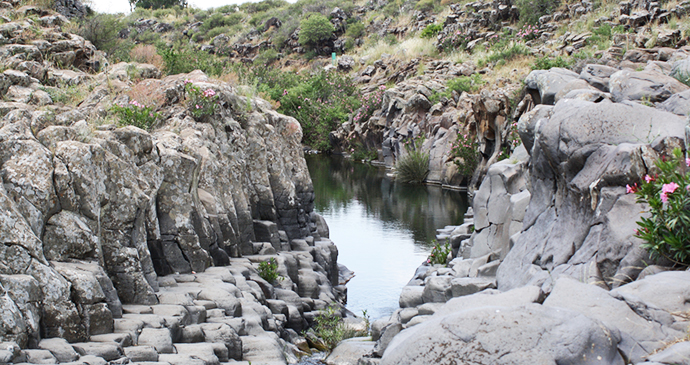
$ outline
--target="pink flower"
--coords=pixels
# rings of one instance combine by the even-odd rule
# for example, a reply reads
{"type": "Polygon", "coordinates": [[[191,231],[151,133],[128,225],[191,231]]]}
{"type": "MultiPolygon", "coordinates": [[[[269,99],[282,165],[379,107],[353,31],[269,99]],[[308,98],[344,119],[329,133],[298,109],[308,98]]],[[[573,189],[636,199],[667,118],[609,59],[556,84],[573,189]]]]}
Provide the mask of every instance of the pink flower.
{"type": "Polygon", "coordinates": [[[196,106],[195,104],[196,109],[200,109],[201,107],[201,106],[197,104],[196,106]]]}
{"type": "Polygon", "coordinates": [[[644,178],[647,183],[650,183],[651,181],[655,181],[655,178],[650,176],[651,175],[645,175],[645,177],[644,178]]]}
{"type": "Polygon", "coordinates": [[[204,97],[208,98],[216,95],[215,91],[211,89],[208,89],[203,92],[204,97]]]}
{"type": "Polygon", "coordinates": [[[679,189],[679,185],[677,183],[673,182],[672,182],[668,184],[664,184],[662,187],[662,192],[665,193],[669,194],[675,192],[678,187],[679,189]]]}
{"type": "Polygon", "coordinates": [[[686,161],[686,166],[690,167],[690,158],[686,158],[685,163],[686,161]]]}
{"type": "Polygon", "coordinates": [[[663,203],[667,203],[668,199],[667,193],[663,192],[661,192],[660,195],[660,197],[663,203]]]}
{"type": "Polygon", "coordinates": [[[635,186],[631,186],[626,184],[626,192],[627,194],[634,193],[636,192],[636,188],[635,186]]]}

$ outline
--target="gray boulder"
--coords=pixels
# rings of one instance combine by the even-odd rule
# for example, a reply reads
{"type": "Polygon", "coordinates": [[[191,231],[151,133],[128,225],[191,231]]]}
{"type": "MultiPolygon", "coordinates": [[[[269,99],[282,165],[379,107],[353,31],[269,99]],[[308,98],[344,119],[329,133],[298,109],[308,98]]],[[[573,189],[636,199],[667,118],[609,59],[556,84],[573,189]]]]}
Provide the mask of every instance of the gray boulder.
{"type": "Polygon", "coordinates": [[[673,95],[662,103],[658,105],[659,108],[666,111],[682,116],[687,116],[690,112],[690,89],[682,92],[673,95]]]}
{"type": "Polygon", "coordinates": [[[663,344],[684,337],[683,333],[670,327],[672,320],[669,316],[664,318],[638,315],[626,302],[615,298],[605,290],[593,285],[584,284],[571,278],[564,277],[557,280],[552,292],[544,303],[545,307],[563,308],[575,311],[583,314],[590,318],[600,321],[609,329],[620,333],[620,340],[617,346],[623,355],[632,362],[638,362],[658,348],[663,344]]]}
{"type": "Polygon", "coordinates": [[[524,306],[510,307],[486,307],[460,311],[443,316],[435,315],[425,322],[403,331],[389,345],[381,361],[381,365],[426,364],[455,364],[459,358],[477,364],[598,364],[602,363],[622,365],[624,362],[617,350],[618,334],[607,329],[602,323],[570,310],[546,307],[535,304],[529,304],[524,306]]]}
{"type": "Polygon", "coordinates": [[[649,102],[663,102],[674,94],[688,90],[690,87],[683,84],[674,78],[655,71],[633,71],[626,69],[617,72],[610,76],[610,90],[614,100],[619,102],[625,100],[641,100],[649,102]]]}
{"type": "Polygon", "coordinates": [[[571,71],[560,68],[553,68],[549,70],[536,70],[531,72],[525,80],[527,91],[529,92],[536,104],[542,104],[553,105],[556,101],[556,95],[570,82],[578,79],[578,75],[571,71]]]}

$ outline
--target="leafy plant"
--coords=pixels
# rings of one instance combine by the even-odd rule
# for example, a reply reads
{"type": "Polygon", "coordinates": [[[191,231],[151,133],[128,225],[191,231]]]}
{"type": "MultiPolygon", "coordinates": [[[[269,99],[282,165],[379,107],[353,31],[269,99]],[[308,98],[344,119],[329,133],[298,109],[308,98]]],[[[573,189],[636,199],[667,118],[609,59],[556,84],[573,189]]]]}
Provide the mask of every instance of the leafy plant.
{"type": "Polygon", "coordinates": [[[164,61],[166,74],[171,75],[183,73],[188,73],[194,70],[198,69],[211,76],[218,76],[223,75],[226,71],[226,63],[223,59],[205,52],[198,52],[179,47],[162,47],[158,49],[164,61]]]}
{"type": "Polygon", "coordinates": [[[638,202],[649,204],[649,216],[641,218],[637,223],[640,228],[636,230],[635,236],[645,241],[642,245],[654,257],[663,257],[685,266],[690,265],[690,172],[688,168],[690,164],[690,158],[684,158],[683,152],[677,147],[670,158],[661,160],[656,163],[659,173],[654,176],[646,175],[642,183],[626,186],[628,193],[636,193],[638,202]]]}
{"type": "Polygon", "coordinates": [[[123,126],[132,125],[147,131],[150,131],[160,117],[159,113],[154,112],[152,107],[144,105],[135,100],[131,100],[128,105],[123,105],[113,104],[111,110],[115,115],[119,117],[119,124],[123,126]]]}
{"type": "Polygon", "coordinates": [[[451,144],[451,154],[454,163],[458,168],[458,172],[464,176],[472,176],[479,162],[478,145],[468,134],[459,132],[458,133],[456,141],[451,144]]]}
{"type": "Polygon", "coordinates": [[[406,146],[408,153],[398,160],[396,164],[396,178],[402,182],[407,183],[422,183],[427,177],[429,170],[429,154],[421,151],[421,139],[422,138],[409,141],[406,146]]]}
{"type": "Polygon", "coordinates": [[[300,23],[299,43],[304,46],[309,46],[313,47],[324,41],[329,40],[332,36],[335,29],[330,21],[324,16],[315,12],[304,19],[300,23]]]}
{"type": "Polygon", "coordinates": [[[569,66],[569,62],[565,59],[559,56],[555,58],[551,58],[546,56],[535,59],[534,64],[530,67],[534,70],[548,70],[555,67],[567,68],[569,66]]]}
{"type": "Polygon", "coordinates": [[[277,271],[278,267],[278,264],[274,257],[267,260],[259,263],[258,268],[258,272],[260,277],[266,281],[272,283],[276,281],[280,276],[277,271]]]}
{"type": "Polygon", "coordinates": [[[557,9],[560,5],[560,0],[516,0],[514,3],[517,7],[519,11],[519,18],[521,23],[536,25],[540,17],[551,13],[557,9]]]}
{"type": "Polygon", "coordinates": [[[469,93],[478,91],[481,86],[486,82],[482,79],[480,74],[475,74],[471,76],[461,76],[457,78],[449,80],[447,83],[447,90],[444,96],[449,97],[453,91],[460,93],[465,92],[469,93]]]}
{"type": "Polygon", "coordinates": [[[449,243],[442,244],[444,245],[439,244],[434,240],[435,245],[432,250],[426,261],[428,264],[435,265],[437,264],[446,265],[447,261],[447,258],[451,251],[451,247],[450,247],[449,243]]]}
{"type": "Polygon", "coordinates": [[[690,86],[690,72],[681,70],[682,69],[677,69],[676,71],[671,74],[671,76],[678,80],[680,82],[688,86],[690,86]]]}
{"type": "Polygon", "coordinates": [[[339,314],[336,307],[332,305],[319,313],[315,319],[315,324],[313,328],[317,336],[323,339],[328,349],[332,350],[343,340],[364,334],[346,325],[339,314]]]}
{"type": "Polygon", "coordinates": [[[439,24],[428,24],[422,31],[420,35],[422,38],[426,38],[427,39],[435,37],[442,29],[443,31],[443,25],[439,24]]]}
{"type": "Polygon", "coordinates": [[[185,79],[185,89],[187,97],[187,105],[188,109],[194,118],[198,120],[207,116],[210,116],[214,114],[218,105],[218,96],[214,90],[210,88],[202,91],[199,87],[194,85],[191,81],[185,79]]]}

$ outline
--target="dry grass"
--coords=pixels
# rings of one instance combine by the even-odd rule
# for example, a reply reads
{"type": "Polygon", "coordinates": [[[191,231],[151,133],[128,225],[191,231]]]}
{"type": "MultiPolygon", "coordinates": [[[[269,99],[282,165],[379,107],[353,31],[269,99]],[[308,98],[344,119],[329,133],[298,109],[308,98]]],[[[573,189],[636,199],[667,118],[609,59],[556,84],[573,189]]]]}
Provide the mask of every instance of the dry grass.
{"type": "Polygon", "coordinates": [[[164,66],[164,62],[161,56],[157,52],[156,48],[152,45],[139,44],[133,48],[130,52],[131,57],[134,62],[151,64],[155,66],[160,70],[162,70],[164,66]]]}
{"type": "Polygon", "coordinates": [[[159,87],[160,81],[156,80],[144,80],[132,86],[130,90],[126,93],[130,98],[130,100],[135,100],[146,106],[151,106],[155,109],[163,105],[165,101],[164,91],[159,87]]]}
{"type": "Polygon", "coordinates": [[[366,64],[372,64],[377,60],[380,59],[383,54],[388,54],[405,61],[408,61],[414,58],[419,58],[438,57],[438,51],[433,42],[414,36],[394,45],[390,45],[383,40],[378,41],[375,45],[361,51],[358,57],[367,59],[366,64]]]}
{"type": "Polygon", "coordinates": [[[531,56],[521,55],[509,61],[500,67],[496,67],[493,71],[483,76],[483,80],[487,81],[487,85],[495,85],[499,79],[505,79],[509,80],[513,83],[517,83],[524,79],[528,75],[531,70],[531,67],[534,62],[535,58],[531,56]]]}

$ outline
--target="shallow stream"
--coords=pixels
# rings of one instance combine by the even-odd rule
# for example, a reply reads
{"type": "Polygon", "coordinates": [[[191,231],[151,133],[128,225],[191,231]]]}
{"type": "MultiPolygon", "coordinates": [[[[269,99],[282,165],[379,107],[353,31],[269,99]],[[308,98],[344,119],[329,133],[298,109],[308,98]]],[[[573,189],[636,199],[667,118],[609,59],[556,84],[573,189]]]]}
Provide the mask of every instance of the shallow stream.
{"type": "Polygon", "coordinates": [[[338,262],[355,272],[355,276],[348,284],[348,299],[347,308],[360,317],[365,309],[372,320],[390,316],[398,307],[398,300],[402,287],[410,280],[416,269],[427,257],[433,246],[437,228],[461,224],[467,208],[467,197],[465,193],[443,189],[435,186],[412,185],[397,183],[387,175],[386,169],[352,161],[336,156],[310,155],[307,160],[315,191],[315,210],[324,217],[330,228],[330,239],[337,245],[339,252],[338,262]]]}

